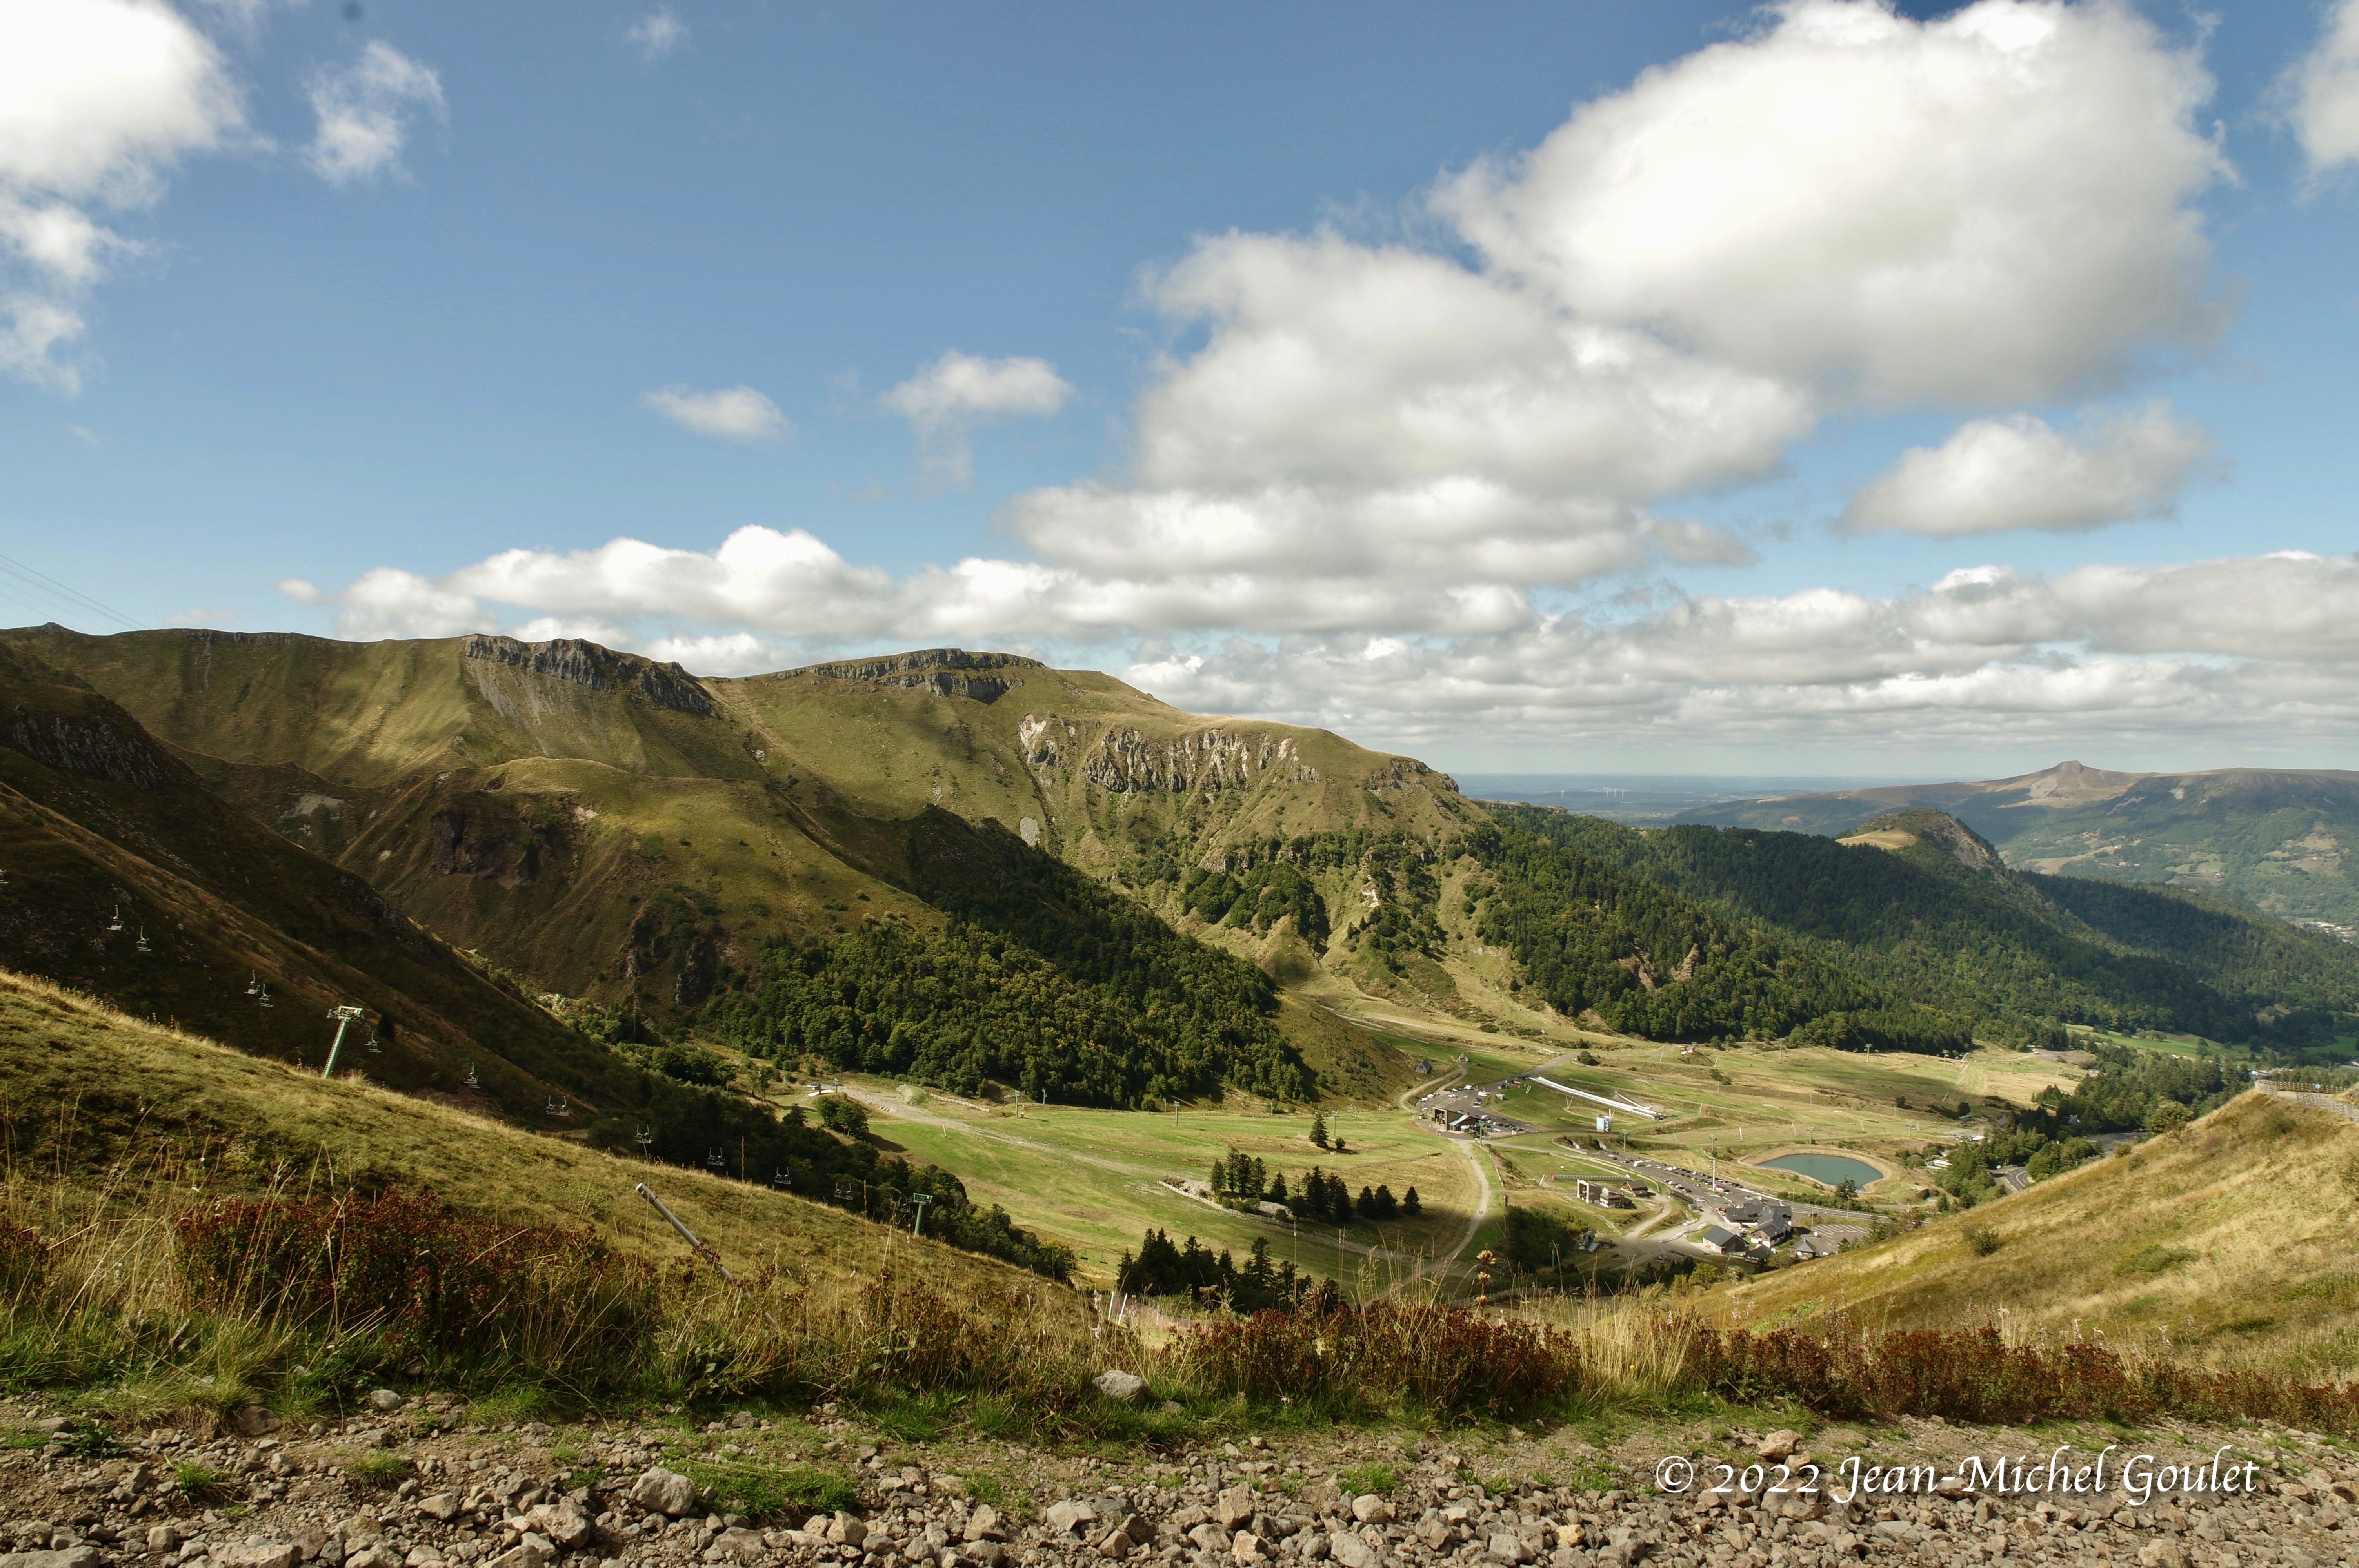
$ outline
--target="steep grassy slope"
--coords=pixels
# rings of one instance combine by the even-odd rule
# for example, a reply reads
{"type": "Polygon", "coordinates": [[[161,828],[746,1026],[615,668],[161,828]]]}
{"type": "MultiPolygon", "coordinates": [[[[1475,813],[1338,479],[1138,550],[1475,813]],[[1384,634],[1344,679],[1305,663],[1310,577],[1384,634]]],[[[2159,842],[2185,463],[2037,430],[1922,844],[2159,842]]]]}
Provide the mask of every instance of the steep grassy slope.
{"type": "Polygon", "coordinates": [[[398,1087],[466,1096],[485,1107],[539,1115],[549,1095],[617,1100],[610,1058],[535,1007],[507,994],[392,908],[360,878],[330,866],[232,810],[109,699],[3,650],[0,656],[0,860],[9,877],[0,894],[0,956],[16,965],[107,996],[125,1009],[228,1038],[248,1052],[321,1065],[332,1029],[323,1017],[331,1005],[359,1004],[370,1016],[351,1036],[347,1065],[398,1087]],[[481,1088],[463,1084],[472,1065],[481,1088]],[[257,982],[276,1005],[261,1007],[257,982]]]}
{"type": "Polygon", "coordinates": [[[905,1261],[950,1292],[1019,1290],[1051,1303],[1070,1299],[1028,1273],[788,1194],[588,1148],[373,1086],[341,1079],[332,1082],[187,1034],[157,1028],[41,982],[0,971],[0,1126],[9,1181],[64,1181],[91,1187],[165,1180],[214,1195],[429,1190],[462,1208],[506,1221],[591,1229],[622,1249],[667,1262],[683,1258],[685,1247],[632,1189],[644,1180],[733,1266],[776,1259],[798,1273],[815,1269],[848,1277],[905,1261]]]}
{"type": "MultiPolygon", "coordinates": [[[[1159,851],[1214,861],[1272,835],[1374,827],[1422,837],[1474,815],[1439,774],[1319,731],[1183,715],[1102,675],[1054,671],[1025,658],[941,650],[732,681],[704,680],[586,644],[479,638],[361,645],[303,637],[174,632],[94,638],[46,627],[8,636],[114,697],[183,754],[226,797],[370,881],[420,922],[565,993],[682,1009],[701,1002],[724,965],[745,966],[766,936],[827,935],[888,913],[924,922],[940,890],[914,864],[929,809],[973,827],[992,819],[1094,877],[1132,872],[1159,851]]],[[[1336,898],[1356,896],[1339,869],[1336,898]]]]}
{"type": "Polygon", "coordinates": [[[1734,915],[1789,934],[1821,962],[1836,962],[1894,993],[1971,1019],[1985,1037],[2030,1039],[2040,1021],[2171,1029],[2287,1051],[2332,1045],[2335,1014],[2359,1011],[2359,955],[2350,946],[2223,904],[2207,904],[2171,891],[2093,883],[2008,871],[1991,845],[1952,817],[1923,807],[1871,818],[1841,842],[1808,835],[1688,827],[1648,832],[1537,807],[1502,807],[1498,816],[1572,851],[1734,915]]]}
{"type": "Polygon", "coordinates": [[[2359,927],[2359,774],[2344,772],[2256,769],[2150,774],[2106,772],[2068,762],[2037,773],[1993,781],[1895,786],[1728,804],[1685,813],[1681,822],[1843,835],[1891,810],[1930,806],[1958,816],[1998,847],[2012,865],[2046,872],[2226,892],[2281,918],[2359,927]]]}
{"type": "Polygon", "coordinates": [[[2015,1336],[2103,1336],[2107,1344],[2215,1365],[2262,1364],[2310,1376],[2347,1376],[2359,1368],[2359,1275],[2347,1241],[2359,1217],[2359,1123],[2253,1091],[2177,1132],[1892,1239],[1825,1260],[1774,1272],[1734,1292],[1726,1314],[1756,1328],[1848,1311],[1871,1325],[1894,1327],[1954,1326],[1995,1320],[2015,1336]]]}

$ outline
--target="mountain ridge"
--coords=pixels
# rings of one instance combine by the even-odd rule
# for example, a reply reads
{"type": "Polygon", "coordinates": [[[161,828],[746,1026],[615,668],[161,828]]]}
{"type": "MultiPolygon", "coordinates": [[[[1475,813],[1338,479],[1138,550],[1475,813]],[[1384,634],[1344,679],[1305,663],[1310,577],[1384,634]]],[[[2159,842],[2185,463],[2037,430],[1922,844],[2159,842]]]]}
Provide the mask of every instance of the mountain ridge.
{"type": "Polygon", "coordinates": [[[2112,773],[2069,761],[2046,770],[1995,780],[1881,786],[1733,802],[1680,813],[1674,823],[1789,830],[1840,837],[1854,832],[1873,817],[1921,806],[1947,812],[1985,836],[2012,867],[2064,875],[2166,885],[2227,894],[2281,919],[2332,927],[2347,938],[2359,926],[2359,772],[2242,767],[2181,772],[2112,773]]]}

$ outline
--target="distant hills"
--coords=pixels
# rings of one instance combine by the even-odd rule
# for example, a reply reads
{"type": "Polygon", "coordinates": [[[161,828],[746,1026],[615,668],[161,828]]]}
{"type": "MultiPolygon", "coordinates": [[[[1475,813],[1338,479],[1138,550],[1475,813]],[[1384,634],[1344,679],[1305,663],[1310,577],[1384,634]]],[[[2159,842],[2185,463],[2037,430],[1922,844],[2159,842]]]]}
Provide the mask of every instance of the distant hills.
{"type": "Polygon", "coordinates": [[[0,959],[271,1055],[317,1049],[328,1000],[354,1000],[379,1019],[385,1081],[459,1097],[467,1063],[511,1115],[576,1095],[613,1125],[703,1071],[660,1043],[693,1030],[766,1057],[1120,1107],[1201,1098],[1388,1097],[1407,1081],[1403,1052],[1348,1018],[1385,1010],[1537,1038],[1569,1024],[1657,1040],[1753,1040],[1954,1053],[1981,1039],[2055,1044],[2068,1023],[2172,1029],[2291,1055],[2327,1048],[2359,1007],[2359,951],[2214,897],[2027,872],[1971,823],[2056,795],[2087,810],[2127,796],[2107,774],[1945,787],[1955,816],[1873,790],[1766,805],[1812,833],[1631,828],[1543,807],[1480,805],[1431,768],[1317,730],[1181,712],[1110,677],[1001,654],[938,649],[719,680],[582,642],[473,637],[369,643],[191,630],[90,637],[54,626],[0,633],[14,729],[0,726],[0,959]],[[249,974],[287,999],[267,1012],[245,994],[249,974]]]}
{"type": "Polygon", "coordinates": [[[2109,773],[2070,761],[2042,772],[1992,781],[1886,786],[1727,803],[1689,809],[1677,821],[1842,836],[1885,812],[1922,806],[1954,815],[1995,845],[2011,866],[2036,871],[2225,892],[2281,918],[2359,930],[2359,882],[2354,882],[2353,851],[2359,849],[2359,773],[2239,768],[2184,773],[2109,773]]]}

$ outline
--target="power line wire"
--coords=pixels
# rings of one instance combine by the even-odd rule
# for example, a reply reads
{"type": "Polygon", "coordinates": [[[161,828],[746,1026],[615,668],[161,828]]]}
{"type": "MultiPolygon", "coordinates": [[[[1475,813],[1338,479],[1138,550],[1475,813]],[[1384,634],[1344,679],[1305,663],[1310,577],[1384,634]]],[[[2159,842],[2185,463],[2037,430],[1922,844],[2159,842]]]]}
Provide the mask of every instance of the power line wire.
{"type": "Polygon", "coordinates": [[[5,555],[0,555],[0,570],[38,593],[46,592],[62,600],[74,608],[104,616],[129,630],[144,630],[144,625],[111,607],[5,555]]]}

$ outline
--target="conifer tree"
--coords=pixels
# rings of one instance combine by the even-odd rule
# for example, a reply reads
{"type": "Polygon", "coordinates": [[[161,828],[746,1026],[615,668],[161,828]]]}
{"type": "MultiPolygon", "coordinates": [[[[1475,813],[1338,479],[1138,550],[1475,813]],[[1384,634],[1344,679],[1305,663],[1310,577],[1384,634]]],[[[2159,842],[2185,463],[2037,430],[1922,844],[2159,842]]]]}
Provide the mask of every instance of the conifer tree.
{"type": "Polygon", "coordinates": [[[1401,1200],[1401,1212],[1407,1217],[1415,1217],[1421,1214],[1421,1203],[1416,1188],[1411,1184],[1407,1190],[1401,1200]]]}
{"type": "Polygon", "coordinates": [[[1314,1145],[1323,1150],[1329,1146],[1329,1133],[1323,1112],[1315,1108],[1310,1137],[1314,1145]]]}

